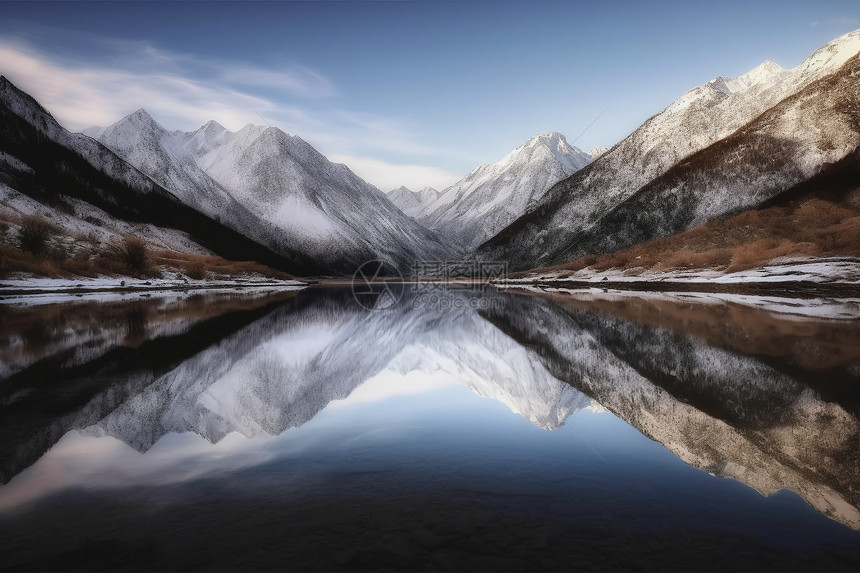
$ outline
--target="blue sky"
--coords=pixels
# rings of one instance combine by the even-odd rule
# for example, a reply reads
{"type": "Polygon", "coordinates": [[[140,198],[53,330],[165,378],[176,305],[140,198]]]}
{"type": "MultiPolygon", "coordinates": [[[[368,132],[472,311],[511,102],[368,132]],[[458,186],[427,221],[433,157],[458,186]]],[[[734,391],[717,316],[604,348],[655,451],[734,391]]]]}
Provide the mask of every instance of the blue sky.
{"type": "Polygon", "coordinates": [[[855,1],[773,2],[747,0],[738,2],[476,2],[274,2],[84,3],[0,2],[0,72],[35,97],[69,129],[108,124],[143,106],[168,129],[193,130],[212,118],[235,130],[247,123],[269,123],[304,138],[336,162],[343,162],[384,191],[399,185],[444,187],[480,164],[495,162],[534,134],[557,130],[585,151],[596,145],[611,146],[689,89],[720,75],[736,77],[768,59],[792,68],[822,44],[860,27],[860,3],[855,1]]]}

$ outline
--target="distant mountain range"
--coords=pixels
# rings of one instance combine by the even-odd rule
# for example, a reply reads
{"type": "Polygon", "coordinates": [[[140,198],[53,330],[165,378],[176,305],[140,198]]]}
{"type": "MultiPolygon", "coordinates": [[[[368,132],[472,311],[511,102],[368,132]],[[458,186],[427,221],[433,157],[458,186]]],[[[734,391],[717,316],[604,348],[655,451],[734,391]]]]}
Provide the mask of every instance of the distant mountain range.
{"type": "Polygon", "coordinates": [[[507,262],[512,270],[557,265],[587,255],[612,253],[765,205],[825,175],[854,179],[860,142],[860,91],[855,80],[860,70],[860,30],[826,44],[793,70],[768,61],[738,78],[719,77],[686,93],[610,149],[597,148],[586,154],[554,131],[533,137],[495,164],[480,166],[445,190],[400,188],[384,193],[359,178],[347,166],[332,163],[302,139],[271,127],[248,125],[233,133],[212,120],[194,132],[168,131],[141,109],[110,126],[72,134],[61,127],[38,103],[3,77],[0,81],[0,195],[6,211],[0,213],[14,227],[16,213],[41,212],[72,234],[112,237],[138,232],[160,246],[195,252],[214,252],[227,258],[260,261],[298,275],[349,275],[366,260],[379,259],[407,275],[417,262],[473,258],[507,262]]]}

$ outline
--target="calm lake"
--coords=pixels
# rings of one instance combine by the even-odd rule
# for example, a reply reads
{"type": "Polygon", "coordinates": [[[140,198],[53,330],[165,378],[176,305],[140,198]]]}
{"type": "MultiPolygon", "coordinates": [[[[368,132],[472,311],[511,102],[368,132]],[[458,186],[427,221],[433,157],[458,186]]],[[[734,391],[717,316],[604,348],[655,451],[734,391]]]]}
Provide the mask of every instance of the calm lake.
{"type": "Polygon", "coordinates": [[[160,294],[0,302],[0,569],[285,570],[860,570],[860,301],[591,291],[543,293],[406,285],[355,296],[350,287],[316,287],[291,292],[160,294]]]}

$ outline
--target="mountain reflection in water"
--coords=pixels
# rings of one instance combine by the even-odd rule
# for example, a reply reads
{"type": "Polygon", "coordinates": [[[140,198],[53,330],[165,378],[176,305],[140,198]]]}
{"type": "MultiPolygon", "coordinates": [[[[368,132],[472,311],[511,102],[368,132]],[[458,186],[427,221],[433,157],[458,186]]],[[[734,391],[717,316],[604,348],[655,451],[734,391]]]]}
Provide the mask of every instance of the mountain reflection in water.
{"type": "Polygon", "coordinates": [[[235,295],[1,308],[0,461],[0,524],[8,533],[0,558],[12,567],[105,568],[454,569],[705,568],[856,568],[860,563],[860,322],[780,314],[713,297],[619,293],[519,294],[461,289],[433,291],[406,286],[395,305],[372,311],[357,303],[349,288],[316,288],[273,296],[245,297],[235,295]]]}

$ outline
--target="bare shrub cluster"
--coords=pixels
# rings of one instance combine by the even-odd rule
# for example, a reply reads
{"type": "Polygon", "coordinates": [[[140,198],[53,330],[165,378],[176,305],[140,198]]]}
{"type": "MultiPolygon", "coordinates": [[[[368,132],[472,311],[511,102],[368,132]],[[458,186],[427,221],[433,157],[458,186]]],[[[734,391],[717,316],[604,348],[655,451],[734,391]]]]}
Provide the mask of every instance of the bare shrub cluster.
{"type": "Polygon", "coordinates": [[[612,268],[665,270],[691,268],[713,268],[732,272],[760,266],[780,257],[825,256],[860,256],[860,188],[838,203],[817,198],[809,199],[787,207],[772,207],[747,211],[730,218],[714,220],[679,234],[653,240],[629,249],[601,256],[588,255],[573,262],[551,268],[576,271],[587,267],[599,272],[612,268]]]}

